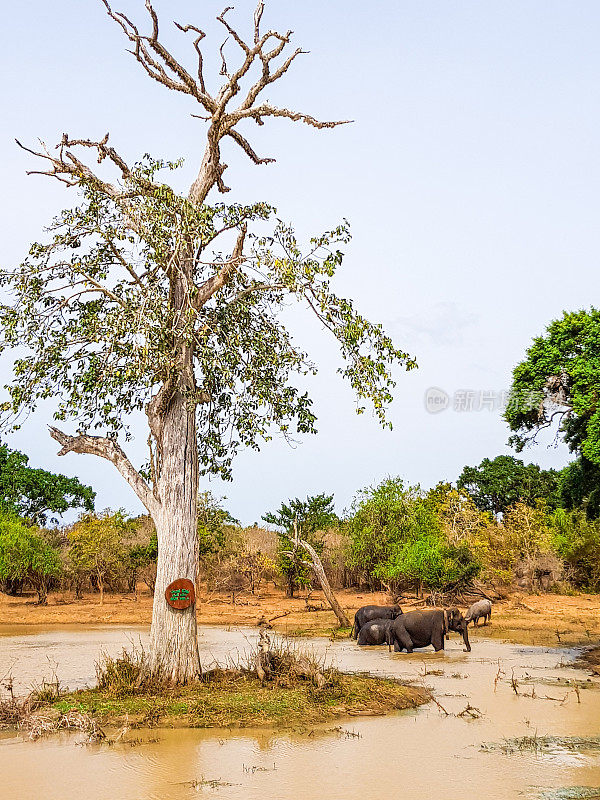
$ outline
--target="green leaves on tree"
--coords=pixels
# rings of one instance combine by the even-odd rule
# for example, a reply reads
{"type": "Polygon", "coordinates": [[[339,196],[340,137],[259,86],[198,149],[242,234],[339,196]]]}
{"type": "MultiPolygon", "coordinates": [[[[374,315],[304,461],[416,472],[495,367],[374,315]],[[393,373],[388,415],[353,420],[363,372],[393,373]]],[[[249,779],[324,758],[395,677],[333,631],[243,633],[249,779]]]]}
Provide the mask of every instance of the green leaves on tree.
{"type": "Polygon", "coordinates": [[[600,311],[592,307],[589,311],[565,312],[562,318],[552,321],[541,336],[536,337],[526,353],[525,359],[514,368],[511,392],[511,399],[504,417],[514,433],[510,440],[519,452],[527,444],[534,441],[539,431],[549,427],[555,422],[558,426],[557,437],[561,437],[572,451],[576,452],[592,463],[600,465],[600,311]],[[519,399],[532,393],[538,397],[538,403],[522,403],[519,399]]]}
{"type": "Polygon", "coordinates": [[[293,340],[280,314],[290,300],[304,306],[337,339],[343,363],[339,371],[350,383],[359,399],[358,412],[370,401],[381,424],[388,425],[385,410],[392,397],[394,364],[412,370],[416,361],[396,347],[381,327],[359,314],[351,301],[335,294],[331,285],[350,237],[347,222],[311,240],[304,252],[291,228],[275,218],[273,208],[266,204],[197,206],[159,180],[159,171],[176,169],[180,162],[163,162],[146,157],[121,179],[118,199],[93,177],[79,176],[80,204],[56,217],[46,241],[32,245],[28,258],[15,270],[0,275],[0,282],[12,296],[12,302],[0,306],[1,350],[19,348],[4,414],[5,426],[18,428],[21,413],[52,397],[57,402],[56,420],[75,420],[80,434],[101,428],[112,437],[122,431],[129,437],[130,415],[142,411],[161,387],[186,383],[189,402],[197,411],[199,457],[203,472],[230,477],[232,459],[240,447],[256,448],[278,429],[286,436],[315,432],[315,418],[310,397],[295,376],[315,372],[315,366],[293,340]],[[187,376],[184,352],[192,353],[194,381],[187,376]],[[246,246],[240,255],[231,247],[234,235],[246,246]]]}
{"type": "Polygon", "coordinates": [[[71,478],[41,469],[35,469],[28,466],[29,457],[18,451],[11,450],[5,445],[0,445],[0,506],[39,525],[45,525],[51,514],[60,515],[73,508],[82,508],[88,511],[93,510],[96,493],[89,487],[82,484],[75,478],[71,478]]]}

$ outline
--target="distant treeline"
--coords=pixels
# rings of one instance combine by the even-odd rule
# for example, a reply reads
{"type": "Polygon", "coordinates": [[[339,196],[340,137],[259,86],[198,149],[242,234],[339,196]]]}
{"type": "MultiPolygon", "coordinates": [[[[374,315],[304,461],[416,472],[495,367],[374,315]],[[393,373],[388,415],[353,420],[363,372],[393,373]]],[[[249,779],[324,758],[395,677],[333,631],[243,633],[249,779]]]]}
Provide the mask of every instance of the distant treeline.
{"type": "MultiPolygon", "coordinates": [[[[442,483],[427,491],[395,477],[358,491],[350,508],[339,517],[334,511],[334,497],[325,493],[302,499],[290,499],[262,517],[269,527],[242,527],[210,492],[200,494],[198,513],[198,580],[210,592],[225,592],[234,600],[242,592],[257,594],[269,582],[284,588],[289,596],[316,585],[311,567],[294,549],[294,529],[317,550],[333,587],[373,590],[457,593],[477,578],[498,588],[516,585],[531,591],[598,591],[600,585],[600,510],[598,469],[580,458],[561,471],[544,470],[509,456],[500,456],[474,467],[465,467],[456,484],[442,483]]],[[[153,593],[158,549],[156,533],[149,517],[128,518],[123,511],[93,512],[94,491],[72,479],[28,467],[26,457],[0,446],[0,590],[13,594],[33,589],[43,604],[50,590],[70,592],[78,599],[86,591],[96,591],[101,603],[105,591],[135,594],[141,582],[153,593]],[[79,507],[83,509],[78,522],[66,527],[48,526],[52,514],[79,507]]]]}

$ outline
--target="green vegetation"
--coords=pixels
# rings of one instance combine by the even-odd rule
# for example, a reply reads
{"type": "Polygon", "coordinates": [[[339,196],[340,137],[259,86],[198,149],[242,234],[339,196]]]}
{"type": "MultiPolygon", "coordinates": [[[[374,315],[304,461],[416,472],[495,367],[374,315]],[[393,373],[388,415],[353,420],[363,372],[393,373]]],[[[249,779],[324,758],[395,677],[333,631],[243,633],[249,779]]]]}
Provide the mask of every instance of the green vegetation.
{"type": "Polygon", "coordinates": [[[560,503],[562,507],[571,510],[581,508],[588,519],[596,519],[600,517],[600,465],[593,463],[582,456],[567,465],[561,472],[560,483],[560,503]]]}
{"type": "Polygon", "coordinates": [[[589,520],[582,510],[566,511],[559,508],[551,518],[553,546],[556,552],[568,565],[570,581],[575,585],[597,593],[600,589],[600,519],[589,520]]]}
{"type": "MultiPolygon", "coordinates": [[[[82,485],[76,478],[71,478],[41,469],[35,469],[28,466],[29,458],[21,452],[9,449],[6,445],[0,445],[0,507],[17,515],[25,518],[38,525],[45,525],[49,520],[49,514],[61,515],[70,509],[82,508],[91,512],[94,507],[95,492],[90,487],[82,485]]],[[[52,518],[52,522],[56,523],[56,518],[52,518]]]]}
{"type": "Polygon", "coordinates": [[[51,579],[60,574],[60,561],[58,553],[34,528],[30,527],[22,520],[6,512],[0,512],[0,579],[30,583],[38,594],[38,604],[46,604],[48,587],[51,579]]]}
{"type": "Polygon", "coordinates": [[[520,460],[510,456],[501,455],[493,459],[484,459],[478,467],[465,466],[457,481],[457,488],[465,490],[472,498],[476,506],[482,511],[488,511],[496,515],[504,512],[518,501],[533,505],[538,499],[543,499],[547,505],[555,505],[558,499],[556,495],[559,485],[559,473],[553,470],[543,470],[535,464],[526,465],[520,460]]]}
{"type": "Polygon", "coordinates": [[[362,490],[356,497],[347,523],[350,563],[359,570],[363,580],[374,587],[377,581],[387,585],[416,587],[418,594],[424,586],[431,590],[447,590],[459,588],[479,573],[481,567],[467,543],[454,543],[445,535],[443,519],[438,506],[441,496],[429,496],[417,487],[406,487],[400,478],[389,478],[376,487],[362,490]]]}
{"type": "MultiPolygon", "coordinates": [[[[255,526],[243,529],[211,493],[202,493],[198,519],[198,575],[208,592],[227,592],[234,604],[244,592],[256,596],[270,582],[290,590],[321,588],[304,558],[291,559],[294,520],[298,519],[300,533],[317,550],[332,590],[356,587],[400,593],[413,590],[453,595],[477,578],[497,586],[516,584],[528,590],[600,590],[600,520],[589,518],[586,505],[554,508],[565,470],[556,479],[537,481],[538,489],[496,514],[478,507],[477,502],[489,507],[478,486],[476,495],[445,482],[428,491],[404,483],[400,478],[388,478],[378,485],[360,490],[341,520],[334,514],[332,495],[323,494],[282,504],[277,512],[264,514],[264,519],[278,528],[275,532],[255,526]],[[536,497],[540,484],[547,487],[551,498],[536,497]]],[[[73,590],[77,599],[86,590],[98,591],[101,604],[105,591],[132,593],[136,599],[140,580],[153,592],[156,575],[157,535],[150,518],[127,519],[122,512],[98,514],[84,514],[77,523],[63,530],[39,530],[12,515],[4,515],[6,531],[13,530],[11,547],[5,546],[0,578],[4,591],[35,590],[43,603],[49,588],[73,590]]],[[[519,461],[515,468],[495,473],[509,476],[506,493],[498,479],[494,497],[508,497],[514,490],[514,474],[522,469],[519,461]]],[[[537,479],[541,470],[530,471],[537,479]]]]}
{"type": "Polygon", "coordinates": [[[270,512],[261,517],[264,521],[277,527],[278,544],[277,553],[279,570],[286,580],[288,597],[293,597],[296,589],[310,585],[312,572],[309,566],[298,559],[290,557],[290,553],[294,546],[294,524],[296,523],[299,536],[310,544],[321,557],[324,545],[323,536],[326,530],[338,524],[339,520],[334,510],[333,495],[322,494],[310,497],[303,501],[297,498],[282,504],[276,512],[270,512]]]}
{"type": "MultiPolygon", "coordinates": [[[[288,594],[321,588],[305,558],[292,559],[294,520],[298,520],[299,532],[317,552],[332,590],[356,587],[395,593],[428,591],[450,596],[478,579],[500,586],[518,585],[526,590],[600,591],[600,520],[590,517],[588,500],[577,505],[562,503],[562,488],[578,469],[576,462],[559,473],[524,467],[520,461],[503,457],[464,469],[462,475],[477,476],[460,489],[445,481],[427,492],[393,477],[359,491],[341,519],[333,511],[333,496],[326,493],[282,504],[276,512],[266,513],[263,518],[276,528],[273,532],[256,526],[243,528],[210,492],[201,494],[198,515],[198,576],[208,591],[229,593],[233,604],[245,593],[257,596],[269,582],[285,588],[288,594]],[[523,478],[521,485],[531,489],[520,494],[515,487],[515,475],[523,478]],[[522,498],[507,505],[507,499],[522,498]],[[503,513],[492,513],[501,506],[503,513]]],[[[154,592],[158,551],[157,533],[149,516],[129,519],[121,512],[105,512],[99,515],[85,514],[67,529],[42,530],[11,514],[2,515],[4,551],[0,573],[1,589],[13,593],[32,588],[43,604],[49,589],[73,590],[78,599],[86,589],[97,591],[102,604],[104,591],[136,593],[141,580],[154,592]]]]}
{"type": "Polygon", "coordinates": [[[107,580],[116,576],[126,563],[127,557],[123,542],[124,538],[131,529],[131,522],[126,519],[121,511],[114,514],[105,513],[99,516],[85,514],[71,529],[68,535],[70,544],[68,552],[68,558],[73,572],[79,577],[87,577],[93,580],[100,593],[100,604],[103,604],[104,588],[107,580]]]}
{"type": "MultiPolygon", "coordinates": [[[[256,595],[269,580],[284,587],[289,595],[319,587],[307,560],[294,555],[294,524],[320,560],[331,589],[356,587],[400,593],[411,590],[453,595],[477,579],[499,586],[517,586],[530,591],[600,591],[600,437],[598,397],[600,374],[600,311],[569,313],[550,324],[545,334],[535,339],[525,358],[514,370],[511,401],[505,414],[518,450],[535,440],[537,433],[559,418],[558,434],[578,456],[562,470],[546,470],[506,454],[484,459],[477,466],[465,465],[455,484],[445,481],[426,491],[395,476],[359,491],[341,519],[335,514],[333,496],[326,493],[289,500],[262,517],[276,531],[242,527],[209,491],[198,494],[197,534],[198,574],[209,590],[229,592],[233,603],[243,591],[256,595]]],[[[0,579],[6,592],[33,587],[42,603],[50,586],[72,587],[78,596],[85,587],[99,590],[101,601],[105,585],[113,591],[135,591],[140,577],[154,590],[158,552],[157,534],[149,517],[127,521],[122,514],[85,515],[67,531],[43,531],[28,524],[46,513],[93,502],[93,492],[75,480],[27,468],[27,457],[1,446],[0,451],[0,503],[14,512],[3,516],[0,534],[0,579]],[[52,493],[41,478],[42,473],[54,487],[52,493]]]]}
{"type": "Polygon", "coordinates": [[[256,653],[247,654],[247,664],[231,665],[227,669],[216,668],[205,674],[200,682],[171,688],[156,685],[143,679],[146,662],[145,654],[125,651],[116,659],[106,658],[97,670],[98,688],[69,693],[51,701],[53,708],[61,714],[74,710],[90,715],[102,725],[118,726],[127,719],[131,726],[250,727],[273,725],[289,727],[302,726],[354,714],[381,714],[417,706],[428,701],[430,697],[428,690],[405,684],[398,681],[359,674],[346,674],[331,668],[325,668],[306,653],[285,641],[275,641],[268,653],[272,669],[267,677],[259,678],[254,668],[256,653]]]}
{"type": "Polygon", "coordinates": [[[558,424],[558,433],[573,452],[577,453],[587,461],[600,467],[600,408],[598,388],[600,384],[600,311],[592,307],[589,311],[565,312],[562,318],[551,322],[543,335],[536,337],[526,353],[525,359],[514,368],[511,392],[512,400],[504,416],[514,434],[511,441],[519,450],[535,439],[540,430],[550,427],[554,423],[558,424]],[[523,401],[529,396],[529,402],[523,401]]]}
{"type": "Polygon", "coordinates": [[[200,558],[217,553],[225,547],[228,530],[235,526],[239,527],[239,522],[232,517],[221,505],[223,498],[219,499],[214,497],[210,491],[199,492],[198,499],[198,552],[200,558]]]}

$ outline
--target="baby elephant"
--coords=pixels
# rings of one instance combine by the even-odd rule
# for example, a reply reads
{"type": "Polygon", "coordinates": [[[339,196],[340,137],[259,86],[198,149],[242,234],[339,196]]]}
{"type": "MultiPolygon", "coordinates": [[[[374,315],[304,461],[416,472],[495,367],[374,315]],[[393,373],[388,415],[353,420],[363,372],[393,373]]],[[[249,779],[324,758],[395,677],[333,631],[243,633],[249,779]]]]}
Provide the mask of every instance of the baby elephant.
{"type": "Polygon", "coordinates": [[[376,619],[365,623],[361,628],[358,637],[358,646],[373,645],[380,645],[388,642],[388,634],[389,630],[394,623],[394,619],[376,619]]]}
{"type": "Polygon", "coordinates": [[[491,601],[488,599],[482,599],[472,604],[466,613],[465,620],[468,623],[473,621],[475,627],[477,627],[478,620],[483,617],[484,621],[484,625],[491,619],[492,605],[491,601]]]}
{"type": "Polygon", "coordinates": [[[399,605],[389,606],[383,606],[369,605],[359,608],[355,614],[354,623],[351,634],[355,638],[357,638],[363,625],[372,620],[379,619],[394,619],[403,613],[399,605]]]}

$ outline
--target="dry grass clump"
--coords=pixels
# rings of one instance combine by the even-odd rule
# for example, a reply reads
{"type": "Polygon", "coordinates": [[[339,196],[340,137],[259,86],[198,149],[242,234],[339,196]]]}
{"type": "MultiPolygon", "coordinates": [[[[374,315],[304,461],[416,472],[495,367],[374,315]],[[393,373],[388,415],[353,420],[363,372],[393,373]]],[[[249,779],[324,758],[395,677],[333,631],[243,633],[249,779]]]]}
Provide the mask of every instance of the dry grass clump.
{"type": "Polygon", "coordinates": [[[129,649],[123,648],[121,655],[115,658],[103,653],[100,663],[96,663],[96,669],[97,689],[114,697],[124,697],[137,691],[145,684],[147,689],[148,679],[147,656],[142,647],[129,649]]]}
{"type": "Polygon", "coordinates": [[[45,680],[33,688],[25,697],[17,697],[14,692],[13,677],[4,677],[0,683],[1,688],[5,690],[6,696],[0,699],[0,728],[14,728],[27,732],[29,738],[34,740],[43,735],[63,730],[84,731],[87,735],[87,742],[96,742],[104,739],[105,735],[95,720],[77,709],[70,709],[65,714],[58,711],[52,706],[60,700],[62,695],[59,682],[56,678],[49,682],[45,680]]]}
{"type": "Polygon", "coordinates": [[[542,736],[538,736],[537,732],[531,735],[507,739],[496,743],[482,743],[480,749],[486,752],[499,751],[507,755],[522,752],[551,753],[600,751],[600,737],[580,737],[542,736]]]}
{"type": "Polygon", "coordinates": [[[0,729],[10,727],[17,727],[21,725],[38,709],[57,700],[60,694],[60,687],[57,678],[50,682],[44,680],[41,684],[37,685],[24,697],[15,696],[13,676],[7,675],[0,680],[0,687],[4,692],[4,697],[0,697],[0,729]]]}
{"type": "Polygon", "coordinates": [[[95,719],[88,714],[75,709],[71,709],[65,713],[57,713],[55,709],[45,709],[45,713],[33,713],[24,718],[19,724],[19,728],[28,732],[28,736],[32,741],[42,736],[63,730],[84,732],[86,736],[86,744],[96,743],[106,739],[106,735],[95,719]]]}
{"type": "Polygon", "coordinates": [[[313,651],[288,638],[269,636],[265,628],[261,628],[258,643],[231,667],[236,670],[243,673],[255,675],[263,684],[270,683],[279,687],[292,688],[300,682],[307,682],[320,689],[334,684],[341,673],[326,666],[325,660],[317,657],[313,651]]]}

